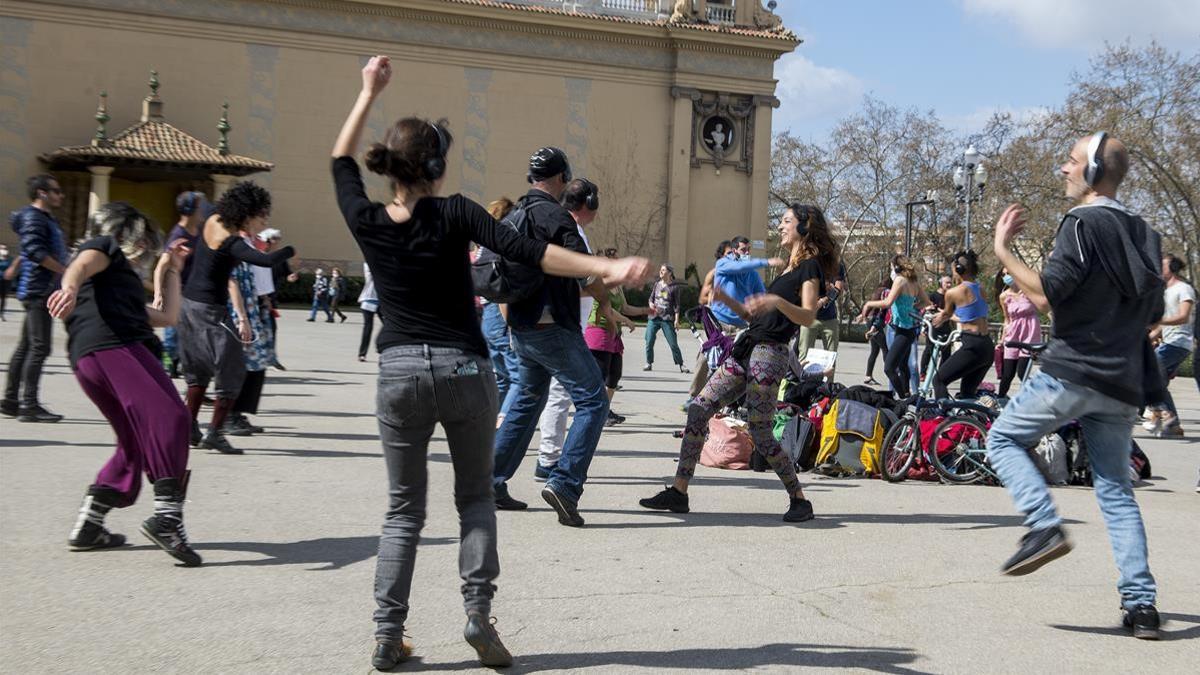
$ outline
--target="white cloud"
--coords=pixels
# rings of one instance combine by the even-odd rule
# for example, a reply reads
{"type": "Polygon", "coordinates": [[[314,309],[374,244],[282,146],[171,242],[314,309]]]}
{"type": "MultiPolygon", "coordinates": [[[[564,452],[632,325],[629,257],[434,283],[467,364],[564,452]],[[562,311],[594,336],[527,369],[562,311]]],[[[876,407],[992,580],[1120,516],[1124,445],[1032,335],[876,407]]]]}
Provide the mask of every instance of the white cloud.
{"type": "Polygon", "coordinates": [[[1146,44],[1153,38],[1166,46],[1185,48],[1200,39],[1200,0],[961,0],[966,13],[991,18],[1000,18],[1014,25],[1028,38],[1041,47],[1077,47],[1088,52],[1094,51],[1105,42],[1120,43],[1128,39],[1137,44],[1146,44]]]}
{"type": "Polygon", "coordinates": [[[818,65],[806,57],[793,52],[780,58],[775,65],[775,76],[778,81],[776,95],[781,101],[780,108],[774,111],[772,127],[775,133],[787,130],[806,135],[807,127],[824,120],[841,116],[859,106],[866,87],[859,78],[845,70],[818,65]]]}
{"type": "Polygon", "coordinates": [[[1027,106],[1023,107],[1005,106],[983,106],[967,113],[955,115],[942,115],[942,122],[947,128],[962,134],[976,134],[981,132],[994,115],[1001,113],[1009,113],[1017,123],[1029,122],[1049,112],[1047,108],[1040,106],[1027,106]]]}

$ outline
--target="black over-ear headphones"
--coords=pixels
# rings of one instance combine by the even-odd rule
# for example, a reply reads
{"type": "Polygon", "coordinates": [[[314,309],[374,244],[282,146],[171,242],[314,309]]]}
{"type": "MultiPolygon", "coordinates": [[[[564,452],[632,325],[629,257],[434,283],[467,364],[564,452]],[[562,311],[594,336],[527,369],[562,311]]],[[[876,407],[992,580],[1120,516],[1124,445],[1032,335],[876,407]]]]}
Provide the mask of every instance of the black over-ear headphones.
{"type": "Polygon", "coordinates": [[[973,251],[968,250],[966,251],[961,251],[954,256],[953,263],[953,270],[961,277],[968,272],[968,266],[972,263],[972,259],[976,257],[973,251]]]}
{"type": "Polygon", "coordinates": [[[789,207],[797,221],[796,230],[798,235],[805,236],[809,233],[807,223],[813,211],[812,207],[806,205],[802,205],[798,203],[792,203],[789,207]]]}
{"type": "Polygon", "coordinates": [[[185,216],[193,214],[199,206],[199,202],[198,193],[194,191],[185,191],[180,197],[177,203],[177,210],[179,214],[185,216]]]}
{"type": "Polygon", "coordinates": [[[425,165],[426,174],[430,180],[436,180],[442,177],[446,169],[446,156],[448,152],[449,141],[439,123],[429,122],[437,137],[436,156],[426,160],[425,165]]]}
{"type": "Polygon", "coordinates": [[[1087,159],[1088,163],[1084,170],[1084,178],[1086,183],[1089,187],[1093,187],[1102,180],[1105,170],[1103,159],[1103,149],[1108,136],[1107,132],[1101,131],[1094,134],[1088,145],[1088,154],[1087,159]]]}
{"type": "Polygon", "coordinates": [[[595,211],[599,209],[599,193],[598,186],[586,178],[581,178],[581,180],[587,189],[587,194],[584,203],[589,210],[595,211]]]}

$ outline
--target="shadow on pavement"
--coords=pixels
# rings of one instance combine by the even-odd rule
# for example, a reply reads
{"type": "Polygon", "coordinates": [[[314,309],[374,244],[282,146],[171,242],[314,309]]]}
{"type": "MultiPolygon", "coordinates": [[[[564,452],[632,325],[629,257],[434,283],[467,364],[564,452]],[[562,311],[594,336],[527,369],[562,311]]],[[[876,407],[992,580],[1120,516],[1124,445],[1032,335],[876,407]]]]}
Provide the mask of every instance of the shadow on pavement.
{"type": "MultiPolygon", "coordinates": [[[[1200,616],[1194,615],[1167,613],[1161,613],[1162,625],[1162,637],[1163,641],[1196,639],[1200,637],[1200,616]],[[1188,623],[1192,624],[1190,628],[1174,629],[1176,622],[1188,623]]],[[[1065,631],[1091,634],[1117,636],[1126,639],[1131,639],[1129,629],[1122,626],[1109,626],[1099,627],[1053,624],[1049,627],[1065,631]]]]}
{"type": "Polygon", "coordinates": [[[242,448],[251,455],[279,455],[284,456],[307,457],[349,458],[354,457],[372,458],[377,459],[381,457],[381,452],[369,453],[340,451],[334,450],[302,449],[249,448],[242,448]]]}
{"type": "Polygon", "coordinates": [[[0,448],[7,448],[53,446],[92,447],[98,447],[113,448],[116,442],[104,443],[80,443],[46,439],[22,439],[0,438],[0,448]]]}
{"type": "MultiPolygon", "coordinates": [[[[770,644],[761,646],[723,649],[683,649],[660,651],[608,651],[575,653],[515,655],[515,665],[505,673],[532,673],[544,671],[607,666],[658,669],[748,670],[760,667],[781,666],[819,668],[853,668],[883,673],[917,674],[926,672],[908,667],[922,656],[908,648],[862,647],[809,644],[770,644]]],[[[414,659],[403,666],[403,671],[470,670],[480,668],[478,660],[453,663],[422,663],[414,659]]]]}
{"type": "MultiPolygon", "coordinates": [[[[366,417],[375,418],[374,410],[366,412],[351,412],[322,410],[318,409],[310,410],[278,409],[270,409],[263,412],[263,416],[287,416],[316,417],[350,418],[357,417],[366,417]]],[[[265,394],[263,395],[270,396],[276,394],[265,394]]]]}
{"type": "MultiPolygon", "coordinates": [[[[193,544],[196,551],[232,551],[258,554],[266,557],[261,559],[209,562],[204,562],[203,567],[292,565],[297,564],[320,565],[308,568],[311,572],[334,570],[372,558],[377,554],[379,535],[352,537],[336,537],[290,542],[197,542],[193,544]]],[[[457,543],[457,538],[426,537],[421,539],[420,546],[433,546],[457,543]]],[[[124,550],[158,550],[153,546],[134,546],[124,550]]]]}
{"type": "MultiPolygon", "coordinates": [[[[816,518],[802,523],[787,523],[780,520],[785,506],[782,502],[779,513],[700,513],[678,514],[666,511],[595,509],[581,509],[581,514],[600,513],[641,517],[650,516],[653,520],[638,522],[587,524],[587,529],[633,529],[687,527],[796,527],[808,529],[837,529],[856,524],[908,524],[963,525],[952,529],[967,530],[1019,527],[1023,525],[1023,517],[1007,515],[904,513],[888,514],[838,514],[822,513],[817,502],[816,518]]],[[[1064,519],[1065,524],[1078,524],[1082,521],[1064,519]]]]}
{"type": "Polygon", "coordinates": [[[283,384],[310,385],[338,385],[355,384],[354,382],[343,380],[315,377],[291,376],[280,376],[272,375],[269,380],[272,385],[283,384]]]}

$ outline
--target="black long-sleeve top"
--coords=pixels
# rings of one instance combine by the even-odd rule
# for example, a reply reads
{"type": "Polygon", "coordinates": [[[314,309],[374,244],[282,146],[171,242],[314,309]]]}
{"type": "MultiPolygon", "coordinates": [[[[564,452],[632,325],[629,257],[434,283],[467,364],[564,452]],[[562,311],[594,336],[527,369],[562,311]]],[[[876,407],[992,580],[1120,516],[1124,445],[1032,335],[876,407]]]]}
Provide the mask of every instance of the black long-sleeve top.
{"type": "Polygon", "coordinates": [[[228,282],[233,268],[242,261],[261,267],[271,267],[294,256],[294,247],[288,246],[271,253],[260,252],[236,235],[228,236],[217,249],[210,249],[202,232],[192,256],[192,269],[183,291],[183,296],[193,301],[224,306],[229,301],[228,282]]]}
{"type": "Polygon", "coordinates": [[[358,165],[352,157],[334,158],[332,168],[339,208],[371,271],[381,307],[383,327],[376,341],[379,352],[393,346],[427,344],[433,346],[454,347],[486,356],[487,351],[474,306],[474,289],[470,275],[469,244],[471,240],[509,259],[531,266],[539,266],[549,244],[524,237],[493,219],[482,206],[461,195],[419,199],[408,222],[398,223],[391,219],[384,204],[367,199],[358,165]]]}

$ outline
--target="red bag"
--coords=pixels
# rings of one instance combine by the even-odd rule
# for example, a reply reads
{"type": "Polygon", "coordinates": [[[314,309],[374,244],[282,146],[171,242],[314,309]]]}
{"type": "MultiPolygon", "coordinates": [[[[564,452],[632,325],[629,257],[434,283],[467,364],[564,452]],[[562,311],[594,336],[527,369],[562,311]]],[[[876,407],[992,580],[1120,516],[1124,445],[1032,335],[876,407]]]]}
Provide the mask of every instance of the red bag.
{"type": "Polygon", "coordinates": [[[994,352],[994,364],[996,376],[998,378],[1002,378],[1002,374],[1004,355],[1004,348],[1002,344],[996,346],[994,352]]]}
{"type": "Polygon", "coordinates": [[[709,434],[701,452],[700,461],[702,465],[714,468],[734,470],[746,470],[750,468],[749,461],[755,447],[748,432],[740,425],[735,428],[725,416],[716,416],[709,421],[709,434]]]}

